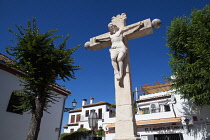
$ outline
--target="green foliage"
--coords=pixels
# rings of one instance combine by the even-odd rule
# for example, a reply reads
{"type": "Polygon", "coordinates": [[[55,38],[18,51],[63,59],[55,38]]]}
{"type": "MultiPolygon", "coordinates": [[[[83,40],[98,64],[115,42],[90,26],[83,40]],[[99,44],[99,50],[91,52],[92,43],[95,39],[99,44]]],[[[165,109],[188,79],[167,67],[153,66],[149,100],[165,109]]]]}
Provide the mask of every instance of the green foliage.
{"type": "Polygon", "coordinates": [[[105,131],[103,129],[99,130],[101,129],[94,131],[94,134],[99,137],[105,137],[105,131]]]}
{"type": "Polygon", "coordinates": [[[65,133],[61,134],[61,136],[60,140],[79,140],[83,137],[87,137],[87,136],[91,135],[92,131],[90,130],[88,130],[84,128],[80,128],[76,131],[71,133],[65,133]]]}
{"type": "MultiPolygon", "coordinates": [[[[93,131],[84,128],[80,128],[76,131],[71,133],[65,133],[61,134],[61,136],[60,140],[80,140],[82,138],[86,137],[91,136],[92,132],[93,131]]],[[[103,137],[105,136],[105,132],[102,128],[102,130],[96,130],[94,131],[94,135],[98,137],[103,137]]]]}
{"type": "Polygon", "coordinates": [[[111,104],[110,107],[116,108],[116,104],[111,104]]]}
{"type": "Polygon", "coordinates": [[[69,140],[70,138],[71,133],[64,133],[60,135],[60,140],[69,140]],[[68,139],[68,137],[69,137],[69,138],[68,139]]]}
{"type": "Polygon", "coordinates": [[[63,36],[53,35],[58,30],[50,30],[45,33],[39,33],[39,29],[36,27],[36,23],[35,18],[32,18],[32,24],[30,20],[28,22],[28,27],[26,28],[20,25],[14,25],[17,29],[18,33],[15,32],[10,29],[9,28],[9,32],[13,33],[17,38],[17,42],[13,41],[11,42],[16,43],[14,47],[10,46],[6,48],[8,54],[12,56],[12,58],[16,63],[10,63],[11,67],[15,68],[15,69],[23,71],[25,76],[20,76],[22,80],[21,81],[22,85],[24,88],[15,92],[23,97],[21,106],[19,106],[19,109],[23,109],[24,112],[29,110],[34,111],[35,109],[35,98],[39,98],[43,99],[43,102],[46,102],[45,107],[45,111],[47,108],[47,102],[56,102],[56,95],[51,93],[52,86],[55,86],[56,80],[60,79],[64,81],[66,80],[75,79],[74,72],[75,71],[80,69],[79,66],[74,66],[74,60],[71,56],[80,46],[75,47],[70,49],[66,49],[66,43],[68,39],[69,35],[67,35],[62,43],[58,45],[54,45],[54,41],[63,36]]]}
{"type": "Polygon", "coordinates": [[[177,91],[179,93],[186,99],[198,106],[210,105],[210,5],[206,5],[202,10],[193,10],[190,17],[184,16],[176,18],[172,21],[170,26],[167,31],[167,47],[170,49],[169,54],[171,57],[169,64],[172,70],[174,77],[173,79],[168,78],[174,83],[174,87],[177,91]]]}

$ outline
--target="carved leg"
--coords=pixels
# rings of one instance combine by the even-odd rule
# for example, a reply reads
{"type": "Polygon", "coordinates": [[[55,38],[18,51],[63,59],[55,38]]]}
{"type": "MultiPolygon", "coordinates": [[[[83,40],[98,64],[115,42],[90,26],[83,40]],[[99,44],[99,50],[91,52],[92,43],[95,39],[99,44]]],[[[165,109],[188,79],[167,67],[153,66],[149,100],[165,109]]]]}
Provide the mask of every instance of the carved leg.
{"type": "Polygon", "coordinates": [[[121,79],[123,75],[124,69],[123,59],[125,58],[126,54],[127,53],[121,52],[120,52],[117,59],[119,68],[119,74],[120,76],[119,81],[121,79]]]}
{"type": "Polygon", "coordinates": [[[117,80],[120,80],[122,78],[123,74],[123,61],[118,61],[119,69],[119,79],[117,80]]]}
{"type": "Polygon", "coordinates": [[[112,60],[112,65],[114,69],[114,74],[116,79],[120,79],[120,74],[118,70],[118,65],[116,59],[114,60],[112,60]]]}
{"type": "Polygon", "coordinates": [[[110,49],[111,60],[114,71],[114,74],[116,79],[120,79],[120,73],[118,69],[118,65],[117,61],[118,53],[116,50],[112,49],[110,49]]]}

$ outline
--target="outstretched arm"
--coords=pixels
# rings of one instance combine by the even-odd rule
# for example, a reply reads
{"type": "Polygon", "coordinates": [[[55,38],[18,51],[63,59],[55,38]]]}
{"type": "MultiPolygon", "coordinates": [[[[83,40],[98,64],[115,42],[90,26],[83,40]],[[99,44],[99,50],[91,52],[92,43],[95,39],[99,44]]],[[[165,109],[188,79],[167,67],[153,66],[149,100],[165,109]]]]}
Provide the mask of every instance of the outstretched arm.
{"type": "Polygon", "coordinates": [[[95,36],[94,41],[97,42],[105,42],[110,40],[110,37],[97,38],[95,36]]]}
{"type": "Polygon", "coordinates": [[[135,25],[131,26],[127,26],[121,31],[125,32],[129,30],[133,30],[129,33],[132,33],[139,30],[144,27],[144,22],[140,21],[139,23],[138,21],[135,25]]]}
{"type": "Polygon", "coordinates": [[[86,42],[85,44],[85,48],[88,50],[96,50],[104,48],[111,46],[112,42],[111,44],[110,34],[108,31],[107,33],[97,36],[90,38],[90,41],[86,42]]]}

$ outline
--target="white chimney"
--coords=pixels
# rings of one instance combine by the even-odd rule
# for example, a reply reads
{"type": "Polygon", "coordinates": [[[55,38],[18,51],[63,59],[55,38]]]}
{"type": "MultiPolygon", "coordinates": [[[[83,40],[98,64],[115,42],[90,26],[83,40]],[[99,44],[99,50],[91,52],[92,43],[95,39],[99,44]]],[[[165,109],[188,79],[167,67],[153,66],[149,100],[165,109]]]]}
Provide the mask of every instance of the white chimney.
{"type": "Polygon", "coordinates": [[[94,101],[94,98],[90,98],[90,103],[91,105],[94,101]]]}
{"type": "Polygon", "coordinates": [[[82,99],[82,106],[86,105],[87,101],[87,99],[82,99]]]}

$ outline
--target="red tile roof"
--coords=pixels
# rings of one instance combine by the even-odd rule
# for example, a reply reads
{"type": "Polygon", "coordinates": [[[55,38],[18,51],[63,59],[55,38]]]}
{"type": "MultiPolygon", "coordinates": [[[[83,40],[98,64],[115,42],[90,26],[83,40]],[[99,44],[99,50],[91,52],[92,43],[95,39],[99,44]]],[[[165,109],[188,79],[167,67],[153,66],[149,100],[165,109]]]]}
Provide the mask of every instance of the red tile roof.
{"type": "Polygon", "coordinates": [[[84,105],[83,108],[95,106],[102,105],[112,105],[110,104],[109,103],[104,101],[99,101],[101,102],[98,102],[90,104],[84,105]]]}
{"type": "Polygon", "coordinates": [[[78,108],[73,110],[68,111],[69,113],[80,112],[82,111],[82,108],[78,108]]]}

